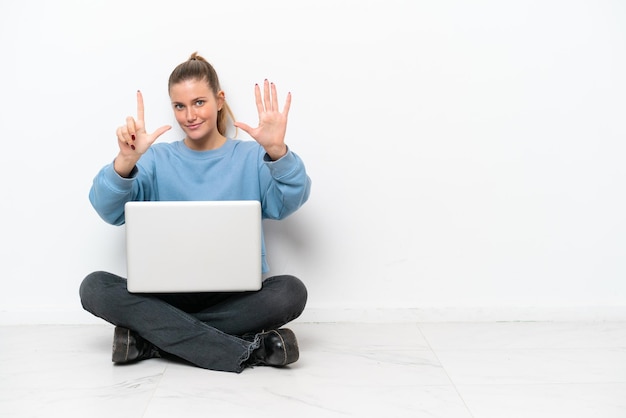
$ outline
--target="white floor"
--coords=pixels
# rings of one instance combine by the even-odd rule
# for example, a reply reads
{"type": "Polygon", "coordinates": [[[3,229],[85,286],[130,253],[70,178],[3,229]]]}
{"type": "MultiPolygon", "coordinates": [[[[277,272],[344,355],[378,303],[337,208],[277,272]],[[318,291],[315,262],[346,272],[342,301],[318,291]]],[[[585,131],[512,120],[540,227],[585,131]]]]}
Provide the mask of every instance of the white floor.
{"type": "Polygon", "coordinates": [[[285,369],[259,367],[236,374],[208,371],[159,359],[148,360],[133,365],[115,366],[110,361],[112,328],[108,325],[44,326],[0,326],[0,417],[117,417],[148,418],[171,417],[446,417],[502,418],[525,417],[591,417],[595,418],[626,417],[626,322],[577,323],[559,322],[507,322],[502,323],[421,323],[395,324],[321,323],[295,323],[290,326],[298,335],[301,351],[300,361],[285,369]]]}

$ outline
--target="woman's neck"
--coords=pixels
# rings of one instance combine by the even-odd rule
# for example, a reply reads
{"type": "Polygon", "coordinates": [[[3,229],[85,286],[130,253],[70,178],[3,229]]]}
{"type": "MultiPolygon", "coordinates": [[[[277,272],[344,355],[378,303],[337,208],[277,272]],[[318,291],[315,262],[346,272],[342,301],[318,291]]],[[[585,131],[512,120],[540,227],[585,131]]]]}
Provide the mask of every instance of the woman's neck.
{"type": "Polygon", "coordinates": [[[227,138],[219,133],[211,137],[194,140],[187,137],[183,141],[186,146],[190,149],[196,151],[203,151],[214,150],[220,148],[226,142],[227,138]]]}

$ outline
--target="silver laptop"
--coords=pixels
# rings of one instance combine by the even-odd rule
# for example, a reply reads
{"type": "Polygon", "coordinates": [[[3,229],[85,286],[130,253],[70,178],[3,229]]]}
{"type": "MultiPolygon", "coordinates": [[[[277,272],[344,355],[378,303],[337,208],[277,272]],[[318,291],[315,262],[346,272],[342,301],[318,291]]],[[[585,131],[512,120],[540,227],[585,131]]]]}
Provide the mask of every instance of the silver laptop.
{"type": "Polygon", "coordinates": [[[125,206],[127,266],[128,291],[138,293],[144,292],[157,293],[232,291],[245,291],[260,290],[262,281],[261,236],[261,210],[259,201],[164,201],[160,202],[128,202],[125,206]]]}

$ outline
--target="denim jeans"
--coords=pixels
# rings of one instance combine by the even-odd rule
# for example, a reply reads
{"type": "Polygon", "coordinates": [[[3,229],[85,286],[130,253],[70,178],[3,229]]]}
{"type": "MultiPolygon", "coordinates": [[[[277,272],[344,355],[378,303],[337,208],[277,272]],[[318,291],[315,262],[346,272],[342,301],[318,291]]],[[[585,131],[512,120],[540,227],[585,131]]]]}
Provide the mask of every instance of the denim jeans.
{"type": "Polygon", "coordinates": [[[80,298],[84,309],[112,324],[133,330],[164,353],[174,355],[202,368],[240,373],[246,366],[245,362],[259,343],[258,333],[278,328],[298,317],[304,309],[307,298],[307,291],[303,283],[295,277],[287,275],[270,277],[264,280],[262,289],[254,292],[141,294],[128,292],[125,278],[106,272],[99,271],[89,274],[80,285],[80,298]]]}

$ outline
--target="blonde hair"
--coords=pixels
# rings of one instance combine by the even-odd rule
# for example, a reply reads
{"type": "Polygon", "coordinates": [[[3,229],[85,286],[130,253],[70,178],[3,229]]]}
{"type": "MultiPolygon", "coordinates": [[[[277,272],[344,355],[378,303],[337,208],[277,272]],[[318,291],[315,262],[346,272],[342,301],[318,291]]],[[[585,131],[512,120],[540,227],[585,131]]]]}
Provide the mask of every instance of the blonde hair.
{"type": "MultiPolygon", "coordinates": [[[[173,85],[188,80],[192,80],[205,81],[216,96],[221,89],[218,76],[213,66],[196,52],[191,54],[188,60],[180,64],[174,69],[170,75],[168,83],[168,93],[173,85]]],[[[218,111],[217,120],[217,129],[220,134],[226,136],[229,118],[231,123],[235,121],[234,115],[227,102],[224,101],[222,109],[218,111]]]]}

